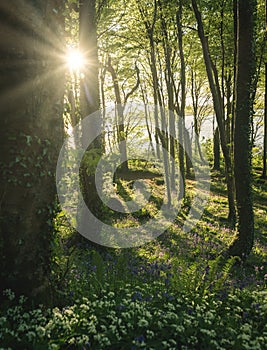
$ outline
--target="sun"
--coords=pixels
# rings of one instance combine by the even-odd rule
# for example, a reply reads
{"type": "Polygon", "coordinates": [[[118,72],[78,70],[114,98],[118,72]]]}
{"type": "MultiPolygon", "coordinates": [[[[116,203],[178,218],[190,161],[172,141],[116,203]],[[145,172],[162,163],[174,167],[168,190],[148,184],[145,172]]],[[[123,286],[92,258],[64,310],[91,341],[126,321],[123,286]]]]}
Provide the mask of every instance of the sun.
{"type": "Polygon", "coordinates": [[[66,62],[70,70],[75,72],[80,71],[84,68],[85,64],[85,58],[79,50],[75,49],[70,49],[67,54],[66,57],[66,62]]]}

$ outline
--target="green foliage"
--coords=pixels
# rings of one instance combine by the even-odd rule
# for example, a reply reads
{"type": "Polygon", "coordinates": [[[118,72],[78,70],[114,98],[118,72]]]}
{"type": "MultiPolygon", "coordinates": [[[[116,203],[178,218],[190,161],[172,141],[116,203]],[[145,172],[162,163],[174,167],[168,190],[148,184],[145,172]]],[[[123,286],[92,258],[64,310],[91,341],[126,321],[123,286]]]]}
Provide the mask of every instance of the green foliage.
{"type": "Polygon", "coordinates": [[[101,156],[101,150],[100,150],[96,148],[92,148],[94,149],[87,150],[84,154],[83,158],[81,162],[81,167],[85,169],[86,170],[86,174],[90,176],[95,174],[95,170],[101,156]]]}
{"type": "Polygon", "coordinates": [[[20,132],[19,136],[10,136],[9,139],[12,143],[9,150],[12,160],[8,163],[0,163],[3,178],[9,183],[13,184],[15,186],[22,186],[28,188],[32,187],[37,181],[41,181],[45,177],[53,177],[52,171],[54,171],[51,165],[53,162],[51,155],[52,155],[52,149],[51,140],[47,139],[42,140],[36,135],[32,136],[20,132]],[[18,144],[20,145],[18,150],[18,144]]]}
{"type": "MultiPolygon", "coordinates": [[[[196,232],[184,235],[176,224],[159,239],[139,248],[121,250],[101,249],[92,248],[91,244],[75,237],[62,212],[58,212],[55,222],[55,238],[53,246],[53,259],[51,283],[54,287],[55,307],[47,309],[42,306],[31,308],[28,300],[21,296],[16,296],[9,290],[5,290],[0,315],[0,342],[3,349],[94,349],[98,350],[111,349],[184,349],[232,350],[255,349],[264,350],[267,339],[266,319],[267,315],[266,301],[267,271],[263,259],[266,254],[263,246],[259,241],[254,250],[255,254],[246,264],[236,265],[238,258],[224,259],[217,255],[232,238],[233,232],[219,224],[212,216],[224,209],[226,202],[223,196],[215,194],[203,219],[196,228],[196,232]]],[[[120,195],[129,185],[129,181],[122,180],[118,190],[120,195]]],[[[161,192],[161,184],[153,187],[157,198],[161,192]]],[[[190,198],[184,204],[190,205],[190,198]]]]}
{"type": "MultiPolygon", "coordinates": [[[[116,293],[103,289],[101,295],[92,295],[90,299],[83,297],[78,300],[68,307],[45,310],[41,307],[30,311],[25,307],[23,297],[18,302],[11,299],[5,311],[1,313],[0,322],[1,326],[0,335],[2,349],[12,346],[17,349],[29,346],[34,349],[130,349],[196,349],[203,348],[211,350],[216,349],[264,349],[267,340],[266,317],[266,293],[246,293],[238,291],[229,295],[227,299],[212,299],[208,296],[200,298],[198,302],[192,302],[188,296],[182,292],[171,295],[156,293],[156,285],[145,284],[134,289],[127,283],[122,291],[116,293]]],[[[9,291],[5,293],[10,295],[9,291]]]]}
{"type": "Polygon", "coordinates": [[[230,272],[233,266],[239,258],[235,257],[232,257],[225,262],[223,262],[223,258],[220,256],[214,260],[210,260],[204,265],[198,261],[191,263],[175,258],[172,264],[173,272],[173,276],[171,282],[175,290],[184,290],[191,299],[198,298],[203,298],[211,294],[215,295],[221,292],[230,280],[231,275],[230,272]]]}

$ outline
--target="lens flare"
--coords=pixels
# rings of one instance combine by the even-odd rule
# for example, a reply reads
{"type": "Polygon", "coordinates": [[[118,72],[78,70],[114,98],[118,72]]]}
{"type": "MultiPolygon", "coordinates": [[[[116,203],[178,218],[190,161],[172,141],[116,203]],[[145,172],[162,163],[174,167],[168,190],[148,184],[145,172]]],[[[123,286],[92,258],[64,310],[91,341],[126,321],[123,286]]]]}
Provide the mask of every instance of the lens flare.
{"type": "Polygon", "coordinates": [[[73,49],[71,50],[69,50],[66,56],[66,62],[68,66],[71,71],[80,71],[84,68],[85,64],[85,58],[79,50],[73,49]]]}

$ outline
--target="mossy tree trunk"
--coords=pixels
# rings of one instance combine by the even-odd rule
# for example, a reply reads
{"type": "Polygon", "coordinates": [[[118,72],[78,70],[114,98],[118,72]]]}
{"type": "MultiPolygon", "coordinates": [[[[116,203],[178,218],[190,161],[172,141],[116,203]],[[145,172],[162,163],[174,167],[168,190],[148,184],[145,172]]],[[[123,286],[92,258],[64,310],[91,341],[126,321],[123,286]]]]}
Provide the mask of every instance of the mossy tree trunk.
{"type": "Polygon", "coordinates": [[[254,234],[254,221],[253,206],[251,184],[251,121],[253,110],[253,79],[255,71],[254,24],[254,16],[256,9],[256,0],[239,0],[237,17],[238,23],[237,52],[236,103],[236,115],[234,135],[234,167],[236,194],[236,198],[238,214],[238,236],[230,248],[229,251],[231,255],[237,255],[244,259],[249,254],[253,246],[254,234]]]}
{"type": "Polygon", "coordinates": [[[64,66],[61,58],[64,49],[62,37],[63,30],[60,2],[49,0],[37,1],[6,1],[0,3],[0,48],[1,52],[0,71],[0,108],[1,118],[0,141],[0,162],[1,166],[0,189],[1,206],[0,221],[0,246],[1,266],[0,289],[10,288],[18,294],[22,293],[37,301],[46,302],[49,295],[49,281],[50,251],[52,235],[53,206],[56,198],[55,174],[57,158],[63,138],[63,122],[64,66]]]}
{"type": "Polygon", "coordinates": [[[267,61],[265,64],[265,97],[264,116],[264,132],[263,151],[263,163],[262,178],[265,179],[266,179],[267,175],[267,61]]]}
{"type": "MultiPolygon", "coordinates": [[[[263,163],[262,178],[266,179],[267,175],[267,61],[266,59],[265,66],[265,97],[264,116],[264,131],[263,158],[263,163]]],[[[265,41],[267,41],[267,1],[265,1],[265,41]]]]}
{"type": "MultiPolygon", "coordinates": [[[[97,27],[96,4],[96,0],[79,0],[79,28],[80,50],[85,58],[85,66],[83,70],[83,76],[80,83],[80,102],[81,118],[83,119],[100,110],[100,95],[98,73],[99,75],[99,67],[97,43],[97,27]]],[[[80,175],[80,185],[84,201],[88,209],[97,217],[101,217],[102,206],[101,201],[98,195],[95,183],[95,173],[97,164],[103,152],[103,137],[99,133],[102,129],[102,119],[100,113],[98,118],[93,116],[89,121],[90,126],[82,130],[82,146],[86,152],[81,164],[79,171],[80,175]],[[94,141],[86,148],[88,136],[94,138],[94,141]]],[[[96,231],[101,230],[96,221],[92,224],[88,224],[86,217],[86,209],[78,213],[79,226],[82,231],[87,231],[90,237],[92,232],[88,232],[89,229],[96,231]]]]}

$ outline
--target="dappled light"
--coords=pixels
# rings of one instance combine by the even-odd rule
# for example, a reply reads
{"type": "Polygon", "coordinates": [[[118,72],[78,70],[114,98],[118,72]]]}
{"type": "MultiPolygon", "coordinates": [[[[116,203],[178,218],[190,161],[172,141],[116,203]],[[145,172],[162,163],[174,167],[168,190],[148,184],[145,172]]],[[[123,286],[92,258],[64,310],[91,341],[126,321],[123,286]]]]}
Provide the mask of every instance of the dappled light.
{"type": "Polygon", "coordinates": [[[0,1],[0,297],[0,349],[109,350],[267,350],[267,184],[266,180],[267,134],[267,92],[266,12],[264,1],[246,0],[225,1],[181,0],[100,0],[24,0],[0,1]]]}

